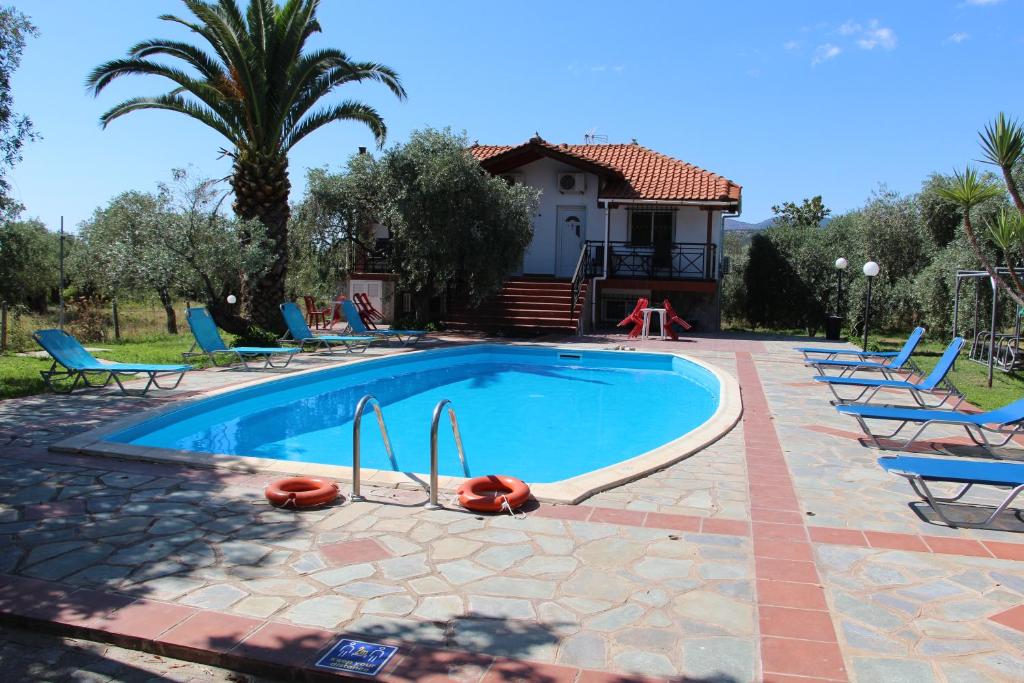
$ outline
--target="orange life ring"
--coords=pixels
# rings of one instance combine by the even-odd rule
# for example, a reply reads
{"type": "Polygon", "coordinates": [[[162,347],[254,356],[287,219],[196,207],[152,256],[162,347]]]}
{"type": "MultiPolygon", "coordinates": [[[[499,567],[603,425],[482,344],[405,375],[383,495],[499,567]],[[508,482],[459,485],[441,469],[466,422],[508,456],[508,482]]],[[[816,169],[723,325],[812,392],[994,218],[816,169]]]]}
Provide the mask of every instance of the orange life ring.
{"type": "Polygon", "coordinates": [[[513,510],[522,506],[530,498],[530,490],[528,485],[521,480],[513,477],[501,475],[489,475],[471,479],[462,484],[457,490],[460,506],[470,510],[484,512],[494,512],[501,511],[506,505],[513,510]]]}
{"type": "Polygon", "coordinates": [[[276,507],[288,507],[303,508],[314,507],[328,503],[336,499],[339,494],[339,488],[337,484],[323,479],[306,477],[290,477],[275,481],[265,487],[265,495],[268,501],[276,507]]]}

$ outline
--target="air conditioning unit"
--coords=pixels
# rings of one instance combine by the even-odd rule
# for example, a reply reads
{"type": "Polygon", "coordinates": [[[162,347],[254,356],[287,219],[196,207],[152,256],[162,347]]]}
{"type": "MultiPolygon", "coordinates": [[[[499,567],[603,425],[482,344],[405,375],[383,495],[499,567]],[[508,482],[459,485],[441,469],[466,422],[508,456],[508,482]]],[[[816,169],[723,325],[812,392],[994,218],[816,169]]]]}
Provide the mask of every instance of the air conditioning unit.
{"type": "Polygon", "coordinates": [[[563,194],[583,194],[585,191],[585,173],[559,173],[557,179],[559,192],[563,194]]]}

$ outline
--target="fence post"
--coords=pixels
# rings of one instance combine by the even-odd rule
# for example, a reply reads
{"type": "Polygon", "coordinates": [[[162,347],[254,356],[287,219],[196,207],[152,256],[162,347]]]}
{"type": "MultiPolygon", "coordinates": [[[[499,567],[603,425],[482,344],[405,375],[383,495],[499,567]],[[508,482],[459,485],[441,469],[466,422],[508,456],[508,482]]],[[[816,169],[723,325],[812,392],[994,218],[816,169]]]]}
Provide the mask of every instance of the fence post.
{"type": "Polygon", "coordinates": [[[8,305],[6,301],[0,302],[0,353],[7,352],[8,321],[8,305]]]}
{"type": "Polygon", "coordinates": [[[114,330],[115,341],[120,342],[121,338],[119,320],[117,299],[115,298],[112,302],[112,314],[114,330]]]}

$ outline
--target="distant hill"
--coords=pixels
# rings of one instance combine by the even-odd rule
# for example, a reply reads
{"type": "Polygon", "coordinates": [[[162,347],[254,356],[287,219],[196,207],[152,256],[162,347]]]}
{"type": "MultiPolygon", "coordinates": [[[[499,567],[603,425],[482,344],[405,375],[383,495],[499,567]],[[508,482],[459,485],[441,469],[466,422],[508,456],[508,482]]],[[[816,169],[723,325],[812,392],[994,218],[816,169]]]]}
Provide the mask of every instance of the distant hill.
{"type": "Polygon", "coordinates": [[[750,223],[731,218],[725,218],[725,229],[732,231],[758,231],[766,228],[770,226],[774,219],[770,218],[757,223],[750,223]]]}
{"type": "MultiPolygon", "coordinates": [[[[731,218],[725,218],[725,230],[730,231],[759,231],[771,226],[775,219],[769,218],[757,223],[750,223],[731,218]]],[[[825,227],[832,219],[831,215],[822,220],[821,227],[825,227]]]]}

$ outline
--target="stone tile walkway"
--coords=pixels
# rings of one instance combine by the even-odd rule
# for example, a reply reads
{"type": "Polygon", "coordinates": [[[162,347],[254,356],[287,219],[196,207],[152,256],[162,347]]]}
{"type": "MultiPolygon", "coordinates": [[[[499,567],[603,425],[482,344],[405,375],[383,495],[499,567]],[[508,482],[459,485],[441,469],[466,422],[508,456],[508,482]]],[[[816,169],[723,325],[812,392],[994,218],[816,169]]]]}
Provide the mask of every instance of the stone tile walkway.
{"type": "Polygon", "coordinates": [[[184,683],[263,683],[264,679],[187,661],[177,660],[139,651],[85,640],[60,637],[23,629],[0,627],[0,670],[5,681],[43,683],[87,682],[92,683],[159,683],[163,681],[176,681],[184,683]]]}
{"type": "MultiPolygon", "coordinates": [[[[853,431],[857,425],[838,416],[785,341],[697,338],[690,343],[645,342],[640,350],[683,350],[738,376],[746,406],[742,424],[708,448],[662,471],[594,496],[579,506],[538,506],[521,518],[426,510],[421,492],[369,488],[369,501],[295,513],[268,508],[258,475],[51,453],[46,445],[116,417],[263,374],[216,371],[195,373],[166,398],[145,401],[99,392],[70,397],[37,397],[0,402],[0,615],[24,625],[48,621],[96,639],[247,671],[282,674],[284,667],[307,667],[323,645],[342,632],[403,645],[382,680],[581,681],[659,679],[734,681],[967,681],[1024,679],[1024,618],[1012,609],[1023,602],[1024,534],[950,529],[916,515],[907,484],[877,470],[875,450],[808,425],[853,431]]],[[[574,340],[580,347],[639,346],[620,337],[574,340]]]]}

